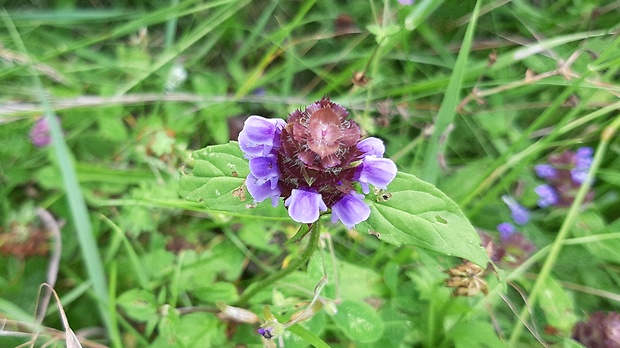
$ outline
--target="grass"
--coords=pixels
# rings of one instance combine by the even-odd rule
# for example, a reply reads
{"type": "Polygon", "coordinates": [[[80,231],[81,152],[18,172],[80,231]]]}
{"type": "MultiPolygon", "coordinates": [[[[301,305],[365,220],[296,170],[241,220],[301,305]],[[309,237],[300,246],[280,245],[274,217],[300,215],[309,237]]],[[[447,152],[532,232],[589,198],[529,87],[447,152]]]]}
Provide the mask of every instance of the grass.
{"type": "Polygon", "coordinates": [[[3,8],[0,35],[0,229],[0,323],[0,346],[17,346],[31,339],[40,284],[48,278],[51,248],[35,210],[40,207],[54,215],[62,232],[62,254],[55,289],[64,308],[52,304],[47,310],[35,346],[55,341],[64,327],[56,312],[63,310],[73,331],[87,344],[121,347],[269,345],[278,340],[262,341],[255,329],[271,319],[290,324],[282,337],[287,346],[479,346],[483,341],[494,346],[577,345],[571,338],[574,325],[596,311],[618,312],[620,226],[618,114],[620,41],[617,23],[617,1],[449,1],[421,0],[408,7],[395,1],[153,1],[133,0],[94,3],[72,0],[40,3],[15,2],[3,8]],[[517,231],[538,250],[516,264],[502,260],[480,277],[489,291],[468,298],[451,296],[444,271],[460,264],[459,259],[410,245],[395,246],[343,226],[322,224],[320,247],[331,256],[327,262],[303,243],[286,243],[299,227],[279,213],[258,217],[236,212],[224,213],[179,197],[179,178],[193,171],[192,151],[236,139],[246,115],[282,117],[326,95],[346,107],[368,135],[380,137],[400,170],[432,183],[456,202],[476,229],[489,235],[502,248],[495,226],[512,218],[501,197],[508,194],[531,211],[531,220],[517,231]],[[534,188],[544,182],[534,172],[534,165],[549,162],[549,156],[586,146],[596,149],[588,177],[569,206],[539,208],[534,188]],[[41,116],[50,124],[51,145],[39,148],[31,144],[28,133],[41,116]],[[250,322],[220,319],[217,314],[222,303],[257,314],[250,322]],[[313,300],[321,306],[308,321],[297,323],[290,317],[313,300]],[[370,337],[359,329],[364,322],[383,333],[370,337]],[[362,73],[369,82],[358,86],[352,83],[353,73],[362,73]],[[186,73],[185,79],[171,76],[180,66],[186,73]],[[87,328],[100,328],[94,335],[80,335],[87,328]],[[346,313],[333,313],[343,302],[346,313]],[[323,236],[331,235],[332,251],[323,236]]]}

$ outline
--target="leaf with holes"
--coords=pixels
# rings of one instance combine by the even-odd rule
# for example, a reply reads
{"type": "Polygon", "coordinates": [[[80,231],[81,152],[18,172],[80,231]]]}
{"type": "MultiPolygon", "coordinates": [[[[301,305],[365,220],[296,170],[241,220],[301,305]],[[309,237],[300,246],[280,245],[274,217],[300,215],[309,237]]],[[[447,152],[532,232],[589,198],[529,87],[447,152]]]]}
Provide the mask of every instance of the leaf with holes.
{"type": "Polygon", "coordinates": [[[283,217],[288,217],[282,203],[275,210],[272,206],[270,200],[255,204],[252,198],[245,188],[244,181],[249,173],[248,160],[244,158],[237,142],[231,142],[226,144],[211,146],[193,152],[192,156],[194,160],[193,175],[185,175],[181,177],[179,192],[180,196],[188,200],[196,202],[203,202],[209,210],[216,212],[222,212],[240,216],[283,217]]]}
{"type": "Polygon", "coordinates": [[[398,245],[412,245],[448,255],[464,258],[484,267],[489,260],[485,251],[482,247],[478,234],[455,202],[434,186],[419,179],[412,175],[399,172],[395,179],[388,187],[387,191],[370,197],[371,214],[368,220],[358,225],[358,230],[374,234],[386,242],[398,245]]]}

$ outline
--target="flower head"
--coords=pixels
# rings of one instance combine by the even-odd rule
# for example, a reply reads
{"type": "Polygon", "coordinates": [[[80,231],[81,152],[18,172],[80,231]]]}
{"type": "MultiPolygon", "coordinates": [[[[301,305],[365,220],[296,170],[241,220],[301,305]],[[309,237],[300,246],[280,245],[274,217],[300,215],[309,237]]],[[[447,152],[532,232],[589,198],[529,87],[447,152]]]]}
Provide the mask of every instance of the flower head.
{"type": "MultiPolygon", "coordinates": [[[[570,206],[573,202],[579,188],[586,179],[592,163],[593,149],[589,147],[582,147],[574,151],[567,150],[559,154],[553,154],[549,156],[549,163],[536,165],[534,169],[538,177],[542,178],[546,181],[545,185],[538,186],[535,190],[540,195],[539,204],[540,207],[554,206],[570,206]]],[[[589,192],[586,197],[586,201],[591,201],[593,197],[593,192],[589,192]]]]}
{"type": "Polygon", "coordinates": [[[45,147],[51,143],[51,136],[50,132],[49,125],[45,117],[40,117],[36,122],[30,132],[30,139],[33,145],[37,147],[45,147]]]}
{"type": "Polygon", "coordinates": [[[353,120],[348,119],[348,112],[341,106],[332,102],[327,97],[311,104],[303,110],[296,110],[290,114],[287,123],[279,119],[268,119],[252,115],[246,122],[239,136],[239,143],[245,157],[250,160],[250,174],[246,180],[248,190],[257,203],[271,197],[273,205],[277,205],[278,198],[283,197],[290,216],[297,222],[311,223],[317,220],[321,213],[331,209],[333,222],[339,220],[349,228],[367,219],[370,214],[370,209],[364,201],[364,196],[356,192],[355,183],[359,184],[364,193],[368,193],[370,184],[384,190],[395,177],[397,169],[393,161],[382,157],[386,149],[380,139],[374,138],[361,139],[361,130],[353,120]]]}
{"type": "Polygon", "coordinates": [[[513,198],[507,195],[501,197],[511,211],[511,215],[516,224],[522,225],[526,224],[529,220],[529,212],[526,208],[522,206],[513,198]]]}
{"type": "Polygon", "coordinates": [[[533,190],[539,195],[538,206],[542,208],[549,206],[557,204],[559,199],[557,194],[555,190],[552,186],[544,184],[546,185],[542,185],[538,186],[533,190]]]}
{"type": "Polygon", "coordinates": [[[620,314],[616,312],[611,312],[607,314],[598,310],[590,316],[588,320],[577,323],[573,328],[572,337],[586,347],[590,348],[599,347],[620,347],[620,314]]]}

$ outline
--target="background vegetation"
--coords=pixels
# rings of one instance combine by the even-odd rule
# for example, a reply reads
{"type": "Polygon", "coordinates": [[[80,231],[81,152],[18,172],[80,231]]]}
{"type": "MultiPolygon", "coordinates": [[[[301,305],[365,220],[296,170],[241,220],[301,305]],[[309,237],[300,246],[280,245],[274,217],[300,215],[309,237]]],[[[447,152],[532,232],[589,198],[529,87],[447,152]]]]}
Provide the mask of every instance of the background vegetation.
{"type": "Polygon", "coordinates": [[[35,345],[62,345],[65,331],[58,312],[63,312],[84,346],[157,347],[259,346],[277,341],[265,341],[255,332],[271,313],[282,323],[317,298],[324,308],[311,311],[312,319],[290,327],[283,336],[287,346],[379,347],[580,346],[571,339],[574,324],[597,311],[619,311],[620,285],[620,172],[618,126],[620,49],[618,1],[574,0],[455,1],[423,0],[408,6],[395,1],[264,1],[234,0],[104,1],[53,0],[2,2],[0,28],[0,345],[9,347],[28,342],[37,317],[44,324],[35,345]],[[505,260],[484,274],[467,275],[474,293],[469,297],[452,296],[445,271],[460,264],[462,260],[410,246],[395,246],[339,225],[328,225],[320,249],[307,265],[259,293],[241,307],[258,315],[242,323],[222,317],[223,304],[236,304],[243,290],[301,256],[305,243],[287,243],[299,226],[282,217],[260,219],[209,211],[202,204],[183,200],[178,194],[180,177],[192,169],[191,151],[235,139],[248,114],[282,118],[326,94],[345,107],[368,134],[385,139],[387,155],[404,171],[435,185],[455,201],[478,230],[500,243],[496,226],[513,218],[502,196],[509,195],[532,212],[529,222],[517,228],[524,241],[512,250],[521,259],[505,260]],[[591,193],[587,182],[571,206],[538,208],[535,187],[545,182],[535,174],[534,165],[548,162],[548,156],[588,146],[595,149],[591,193]],[[46,147],[33,144],[30,131],[42,119],[49,123],[52,140],[46,147]],[[53,284],[63,306],[45,305],[38,287],[45,282],[53,284]],[[529,240],[537,251],[524,251],[529,240]]]}

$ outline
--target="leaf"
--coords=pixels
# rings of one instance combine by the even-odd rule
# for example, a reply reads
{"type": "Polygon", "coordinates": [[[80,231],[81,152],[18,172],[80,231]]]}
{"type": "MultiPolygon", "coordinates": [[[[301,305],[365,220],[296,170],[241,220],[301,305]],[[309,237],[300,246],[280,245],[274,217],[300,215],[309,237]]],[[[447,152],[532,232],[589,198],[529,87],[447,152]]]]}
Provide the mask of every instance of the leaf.
{"type": "Polygon", "coordinates": [[[384,326],[382,321],[375,309],[368,304],[364,302],[351,301],[345,300],[337,308],[338,312],[331,318],[334,322],[348,338],[360,342],[373,342],[378,340],[382,335],[384,330],[384,326]]]}
{"type": "Polygon", "coordinates": [[[390,199],[383,199],[379,196],[370,202],[371,214],[368,220],[359,224],[357,229],[363,232],[374,232],[382,240],[389,243],[399,245],[411,245],[452,256],[456,256],[469,260],[485,268],[489,260],[485,251],[482,247],[478,234],[455,202],[434,186],[419,179],[412,175],[399,172],[393,182],[389,185],[388,190],[391,195],[390,199]]]}
{"type": "Polygon", "coordinates": [[[543,290],[541,292],[540,306],[544,311],[548,324],[560,330],[565,333],[570,333],[573,326],[577,321],[573,308],[573,304],[570,297],[557,281],[551,277],[544,278],[543,290]]]}
{"type": "Polygon", "coordinates": [[[456,348],[481,347],[508,347],[505,343],[501,341],[495,332],[491,324],[480,321],[469,321],[460,323],[458,326],[454,327],[450,334],[452,337],[456,348]]]}
{"type": "Polygon", "coordinates": [[[588,210],[579,215],[576,227],[573,231],[574,237],[591,237],[592,240],[584,244],[585,248],[598,259],[609,262],[620,263],[620,230],[616,227],[614,230],[614,225],[619,225],[620,219],[612,224],[607,224],[603,218],[594,210],[588,210]]]}
{"type": "Polygon", "coordinates": [[[196,202],[203,202],[209,210],[247,216],[278,217],[288,217],[282,204],[275,208],[272,207],[270,200],[264,201],[255,205],[251,196],[245,188],[244,181],[249,173],[248,161],[244,158],[237,142],[231,142],[226,144],[212,146],[193,152],[194,164],[193,175],[186,175],[181,177],[179,195],[188,200],[196,202]]]}
{"type": "Polygon", "coordinates": [[[138,289],[133,289],[124,293],[117,299],[117,303],[125,312],[127,316],[135,320],[143,322],[157,317],[158,309],[158,304],[153,294],[144,290],[138,289]]]}

